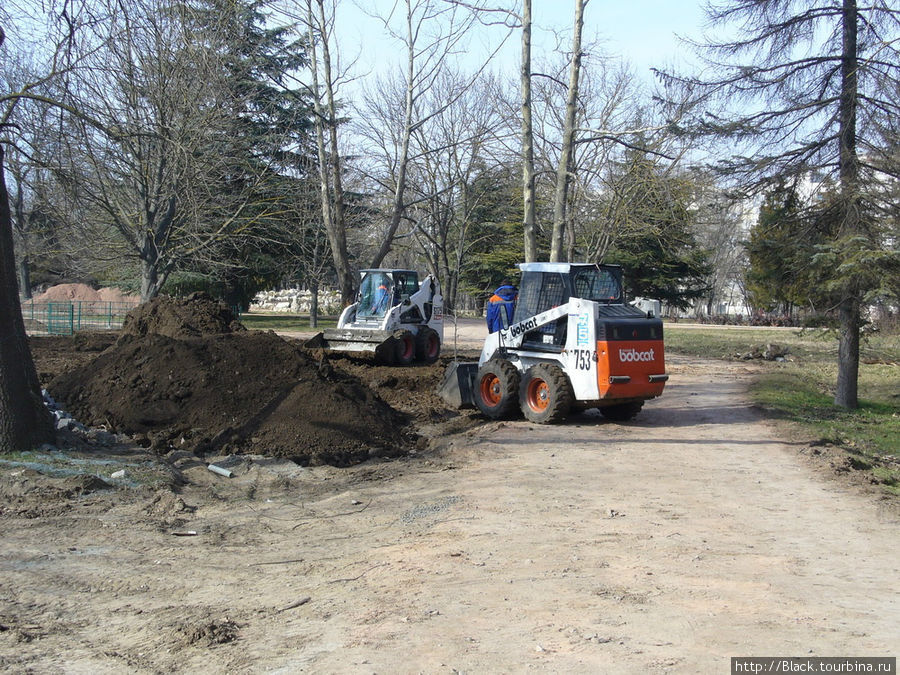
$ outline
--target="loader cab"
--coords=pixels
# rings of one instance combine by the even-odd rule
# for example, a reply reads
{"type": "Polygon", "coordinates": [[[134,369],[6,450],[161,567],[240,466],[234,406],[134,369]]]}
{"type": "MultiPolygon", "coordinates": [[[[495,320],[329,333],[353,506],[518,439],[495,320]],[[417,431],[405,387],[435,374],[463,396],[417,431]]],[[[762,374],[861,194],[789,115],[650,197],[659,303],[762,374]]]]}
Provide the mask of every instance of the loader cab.
{"type": "MultiPolygon", "coordinates": [[[[513,322],[517,323],[567,302],[573,297],[594,301],[604,305],[623,304],[624,299],[622,267],[613,265],[559,263],[524,263],[519,265],[522,275],[513,322]]],[[[566,341],[567,317],[563,317],[556,321],[543,325],[525,335],[524,343],[531,348],[549,351],[561,351],[566,341]]]]}
{"type": "Polygon", "coordinates": [[[418,272],[410,270],[370,269],[360,271],[361,277],[356,315],[358,319],[383,319],[391,308],[410,296],[419,289],[418,272]]]}

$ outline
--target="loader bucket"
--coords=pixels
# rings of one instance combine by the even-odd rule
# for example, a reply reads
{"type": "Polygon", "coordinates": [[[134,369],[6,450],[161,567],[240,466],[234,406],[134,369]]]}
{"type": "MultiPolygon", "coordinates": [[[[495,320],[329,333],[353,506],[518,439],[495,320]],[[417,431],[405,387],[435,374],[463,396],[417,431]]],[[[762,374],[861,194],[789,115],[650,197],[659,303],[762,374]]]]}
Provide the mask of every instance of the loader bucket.
{"type": "Polygon", "coordinates": [[[305,342],[304,346],[311,349],[325,349],[330,351],[376,353],[388,347],[393,336],[392,331],[378,330],[344,329],[329,329],[312,337],[305,342]]]}
{"type": "Polygon", "coordinates": [[[304,343],[304,347],[311,349],[320,349],[325,348],[326,344],[324,338],[324,333],[320,332],[310,338],[304,343]]]}
{"type": "Polygon", "coordinates": [[[443,382],[439,387],[437,393],[450,407],[459,409],[475,407],[474,390],[474,382],[478,368],[478,362],[451,362],[445,372],[443,382]]]}

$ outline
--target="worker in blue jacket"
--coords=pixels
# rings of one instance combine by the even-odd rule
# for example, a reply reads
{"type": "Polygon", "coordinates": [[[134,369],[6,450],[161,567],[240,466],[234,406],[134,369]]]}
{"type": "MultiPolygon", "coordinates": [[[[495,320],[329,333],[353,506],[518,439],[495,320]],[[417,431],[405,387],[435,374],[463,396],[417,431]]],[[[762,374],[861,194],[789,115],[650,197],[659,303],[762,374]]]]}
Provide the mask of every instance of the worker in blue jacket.
{"type": "Polygon", "coordinates": [[[486,313],[486,322],[490,333],[496,332],[503,328],[507,327],[512,323],[518,292],[517,288],[504,279],[500,287],[498,287],[492,296],[488,301],[486,313]]]}

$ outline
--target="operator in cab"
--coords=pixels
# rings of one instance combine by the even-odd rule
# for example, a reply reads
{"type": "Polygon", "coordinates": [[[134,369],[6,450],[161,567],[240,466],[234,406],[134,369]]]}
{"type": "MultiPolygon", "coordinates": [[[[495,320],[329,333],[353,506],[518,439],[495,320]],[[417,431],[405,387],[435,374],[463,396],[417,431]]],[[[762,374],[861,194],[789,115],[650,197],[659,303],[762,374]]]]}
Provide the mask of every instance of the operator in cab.
{"type": "Polygon", "coordinates": [[[508,281],[504,280],[488,301],[486,312],[486,320],[488,329],[491,334],[509,326],[512,322],[516,302],[518,295],[518,289],[508,281]]]}

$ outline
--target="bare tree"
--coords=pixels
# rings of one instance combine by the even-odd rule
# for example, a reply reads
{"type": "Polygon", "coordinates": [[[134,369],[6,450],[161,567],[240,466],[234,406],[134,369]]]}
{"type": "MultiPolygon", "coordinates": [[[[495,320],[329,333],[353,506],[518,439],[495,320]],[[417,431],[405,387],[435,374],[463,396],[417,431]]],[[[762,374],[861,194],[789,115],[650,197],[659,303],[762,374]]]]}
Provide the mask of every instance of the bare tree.
{"type": "Polygon", "coordinates": [[[461,96],[465,87],[447,93],[443,102],[432,108],[425,108],[424,98],[439,80],[449,57],[462,47],[467,32],[476,20],[476,14],[455,5],[433,0],[405,0],[394,5],[403,10],[402,29],[394,30],[391,16],[382,18],[387,31],[404,46],[404,61],[402,73],[395,79],[383,78],[364,93],[365,100],[358,113],[357,130],[379,156],[378,165],[370,174],[390,196],[386,226],[379,236],[380,241],[371,261],[373,267],[380,266],[391,249],[394,239],[410,205],[406,190],[411,161],[411,139],[414,132],[461,96]]]}
{"type": "MultiPolygon", "coordinates": [[[[557,169],[556,188],[554,198],[554,212],[550,256],[550,262],[564,261],[563,244],[564,232],[567,224],[566,213],[568,198],[568,190],[571,178],[572,149],[574,145],[576,109],[578,97],[578,88],[581,72],[582,50],[581,42],[584,18],[583,12],[588,0],[575,0],[572,48],[561,150],[557,169]]],[[[569,238],[574,247],[574,230],[569,227],[569,238]]]]}
{"type": "Polygon", "coordinates": [[[343,303],[352,303],[355,283],[350,266],[347,244],[345,209],[345,197],[342,180],[343,171],[338,141],[338,116],[335,92],[336,78],[332,68],[331,47],[334,22],[334,4],[330,6],[330,13],[326,15],[325,0],[307,0],[309,42],[319,168],[322,216],[331,251],[343,303]],[[322,53],[321,64],[319,58],[319,49],[322,53]],[[324,84],[324,102],[321,88],[324,84]]]}
{"type": "Polygon", "coordinates": [[[429,106],[441,107],[447,92],[453,92],[462,86],[464,93],[440,113],[418,128],[412,138],[412,148],[416,160],[411,164],[408,191],[416,200],[409,215],[416,225],[413,230],[417,242],[431,269],[441,280],[445,305],[452,310],[455,306],[460,274],[465,265],[471,241],[470,230],[476,219],[485,212],[484,203],[497,197],[491,193],[493,186],[489,181],[480,180],[483,175],[493,173],[501,160],[493,152],[492,142],[504,122],[494,102],[498,97],[498,84],[491,78],[484,78],[469,87],[468,79],[446,70],[438,84],[428,95],[429,106]]]}
{"type": "Polygon", "coordinates": [[[220,14],[221,28],[207,25],[198,36],[196,15],[175,0],[143,0],[139,2],[108,2],[106,20],[94,24],[77,87],[69,91],[71,105],[99,123],[99,127],[76,119],[65,140],[72,163],[61,171],[76,198],[92,210],[95,235],[114,247],[117,240],[140,266],[142,299],[155,297],[173,271],[202,261],[209,267],[217,266],[216,246],[227,238],[245,236],[278,212],[266,193],[266,184],[276,176],[274,168],[253,148],[245,126],[249,106],[240,87],[234,84],[235,63],[225,42],[232,17],[220,14]]]}

